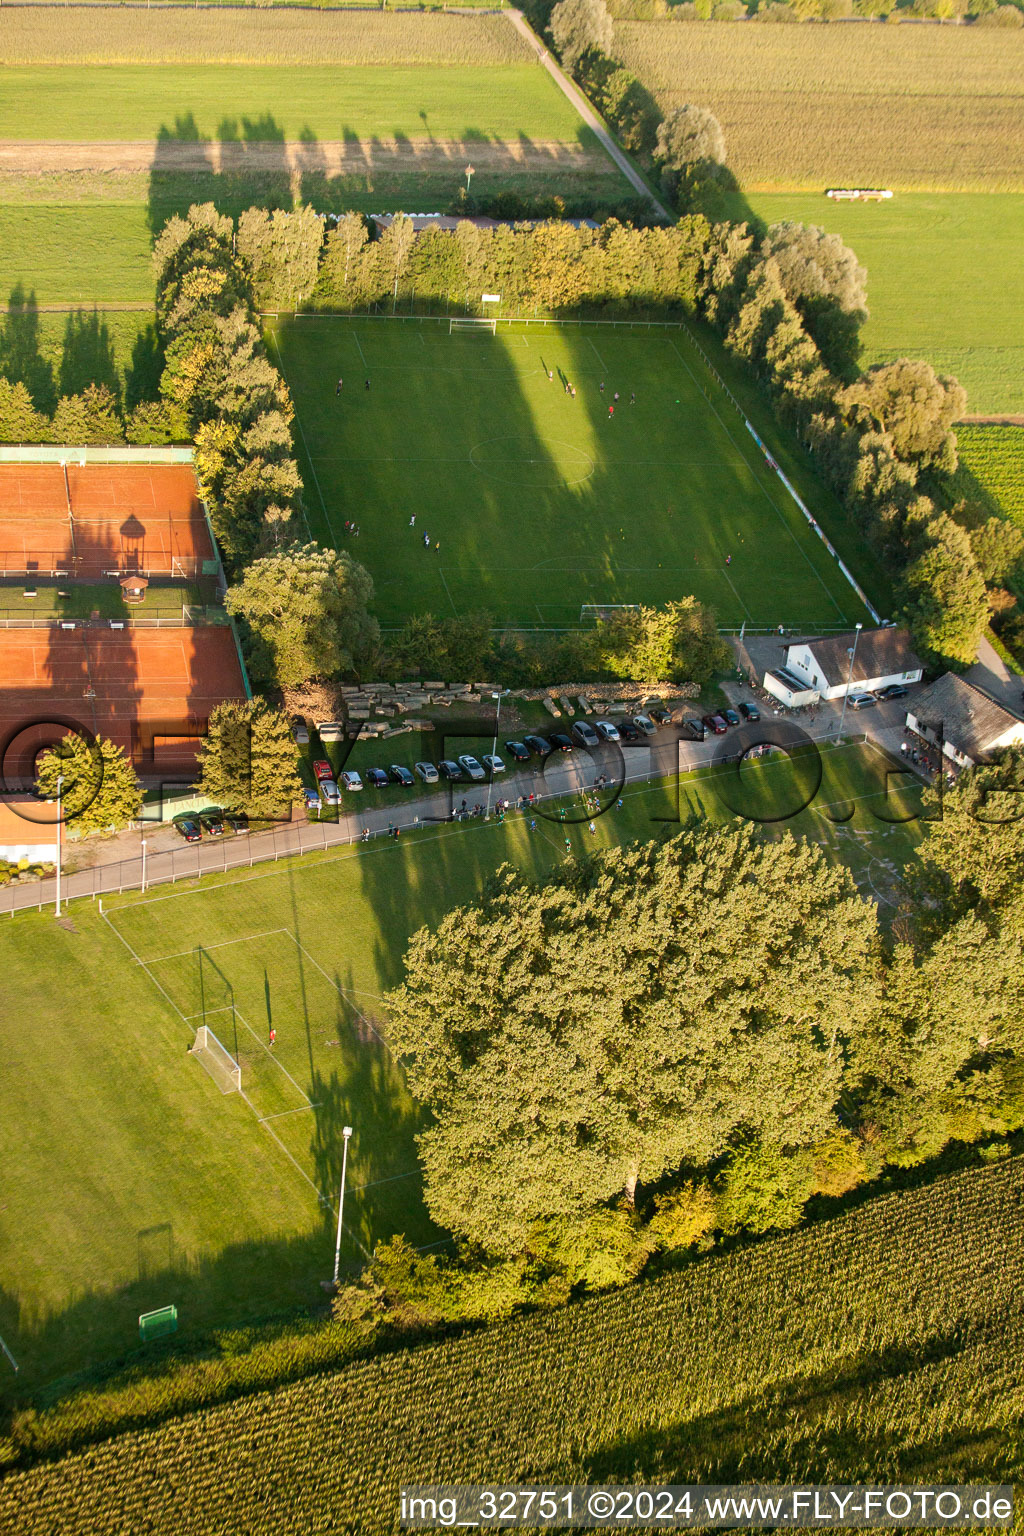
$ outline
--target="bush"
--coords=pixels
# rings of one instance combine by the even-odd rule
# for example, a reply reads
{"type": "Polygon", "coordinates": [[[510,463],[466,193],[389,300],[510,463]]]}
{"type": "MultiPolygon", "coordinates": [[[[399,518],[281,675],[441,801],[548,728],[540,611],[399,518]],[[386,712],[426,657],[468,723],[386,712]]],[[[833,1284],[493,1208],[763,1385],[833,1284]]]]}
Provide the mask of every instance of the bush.
{"type": "Polygon", "coordinates": [[[985,14],[977,16],[973,24],[982,27],[994,27],[1010,29],[1020,29],[1024,24],[1024,14],[1014,5],[1000,5],[994,10],[985,14]]]}

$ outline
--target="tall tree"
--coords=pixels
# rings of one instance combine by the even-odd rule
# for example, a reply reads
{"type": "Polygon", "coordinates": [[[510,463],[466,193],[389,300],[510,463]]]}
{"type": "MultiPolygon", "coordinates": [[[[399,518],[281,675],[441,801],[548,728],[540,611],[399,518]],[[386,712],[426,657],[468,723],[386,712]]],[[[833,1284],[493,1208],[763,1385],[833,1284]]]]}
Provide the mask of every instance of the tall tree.
{"type": "Polygon", "coordinates": [[[560,0],[551,13],[550,28],[551,37],[566,68],[573,72],[584,55],[591,51],[603,54],[610,54],[613,42],[613,26],[611,17],[605,0],[560,0]]]}
{"type": "Polygon", "coordinates": [[[243,810],[253,819],[279,819],[290,815],[292,806],[300,800],[302,788],[293,736],[286,716],[261,698],[246,703],[226,702],[216,707],[210,716],[208,733],[200,748],[200,776],[197,790],[223,808],[243,810]]]}
{"type": "Polygon", "coordinates": [[[576,1220],[618,1195],[633,1201],[638,1181],[654,1181],[683,1164],[707,1165],[739,1134],[786,1147],[818,1142],[833,1129],[846,1043],[872,1014],[875,985],[875,915],[843,870],[829,866],[818,849],[789,838],[763,843],[746,827],[714,831],[702,823],[661,845],[638,846],[566,867],[545,885],[533,885],[506,865],[480,905],[451,912],[434,931],[415,934],[406,957],[406,982],[390,998],[390,1038],[406,1062],[411,1091],[432,1110],[435,1124],[420,1137],[430,1210],[438,1221],[496,1253],[517,1252],[539,1220],[576,1220]]]}
{"type": "Polygon", "coordinates": [[[37,769],[36,792],[43,799],[57,801],[57,778],[63,778],[61,789],[62,812],[70,828],[81,834],[119,830],[138,818],[142,801],[141,787],[130,762],[121,748],[108,739],[101,737],[90,743],[77,733],[70,733],[58,744],[41,755],[37,769]]]}
{"type": "Polygon", "coordinates": [[[850,417],[887,434],[897,455],[910,463],[922,466],[935,465],[950,473],[957,468],[956,440],[952,425],[966,412],[967,394],[954,377],[937,375],[931,365],[921,360],[900,359],[896,362],[871,368],[839,396],[840,406],[850,417]]]}
{"type": "Polygon", "coordinates": [[[867,272],[838,234],[828,234],[822,227],[783,222],[770,227],[761,248],[763,257],[774,260],[787,298],[793,303],[831,370],[848,377],[854,372],[860,348],[859,329],[867,318],[867,272]]]}
{"type": "Polygon", "coordinates": [[[106,385],[89,385],[81,394],[59,400],[53,422],[53,436],[57,442],[71,444],[104,444],[125,442],[124,429],[116,399],[106,385]]]}
{"type": "Polygon", "coordinates": [[[250,208],[239,217],[237,233],[237,251],[251,269],[256,302],[262,308],[295,308],[312,294],[317,279],[319,258],[324,238],[324,225],[321,217],[311,206],[292,210],[250,208]]]}
{"type": "Polygon", "coordinates": [[[642,683],[690,681],[704,685],[718,671],[730,665],[731,652],[718,633],[713,612],[691,596],[668,604],[664,608],[642,607],[624,610],[611,621],[599,625],[595,640],[598,664],[620,677],[642,683]]]}
{"type": "Polygon", "coordinates": [[[355,670],[360,656],[376,641],[380,630],[366,610],[374,591],[369,573],[347,554],[309,544],[293,545],[252,562],[239,584],[229,589],[226,600],[228,610],[242,618],[258,642],[258,653],[269,660],[272,677],[283,687],[355,670]]]}
{"type": "Polygon", "coordinates": [[[933,517],[927,526],[927,542],[924,550],[907,568],[902,578],[903,610],[917,647],[930,662],[962,669],[976,659],[980,641],[988,623],[989,613],[984,580],[975,563],[968,534],[942,513],[933,517]]]}

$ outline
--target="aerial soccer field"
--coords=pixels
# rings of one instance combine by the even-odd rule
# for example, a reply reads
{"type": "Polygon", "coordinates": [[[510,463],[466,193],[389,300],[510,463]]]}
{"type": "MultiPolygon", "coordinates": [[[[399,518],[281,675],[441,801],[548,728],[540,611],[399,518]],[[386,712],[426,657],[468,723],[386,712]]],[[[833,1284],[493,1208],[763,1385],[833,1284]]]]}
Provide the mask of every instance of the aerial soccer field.
{"type": "MultiPolygon", "coordinates": [[[[583,605],[660,604],[690,594],[712,605],[722,626],[842,627],[867,616],[856,593],[758,448],[738,413],[683,329],[631,329],[609,326],[516,326],[450,334],[448,321],[346,320],[302,317],[269,324],[270,352],[288,380],[295,404],[309,524],[314,537],[349,550],[374,575],[376,612],[386,625],[427,610],[439,616],[487,611],[500,623],[557,628],[579,623],[583,605]]],[[[872,596],[872,578],[844,535],[834,502],[803,466],[786,462],[815,518],[837,543],[872,596]]],[[[766,401],[756,424],[772,445],[766,401]]]]}

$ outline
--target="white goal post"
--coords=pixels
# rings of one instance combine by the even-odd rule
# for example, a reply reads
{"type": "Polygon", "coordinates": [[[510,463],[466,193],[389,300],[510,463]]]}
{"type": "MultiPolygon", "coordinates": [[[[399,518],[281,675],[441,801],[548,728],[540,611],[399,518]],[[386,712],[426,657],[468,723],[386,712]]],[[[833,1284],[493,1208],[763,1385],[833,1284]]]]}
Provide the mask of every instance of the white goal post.
{"type": "Polygon", "coordinates": [[[241,1091],[241,1067],[208,1026],[203,1025],[197,1029],[191,1052],[199,1061],[218,1085],[222,1093],[241,1091]]]}
{"type": "Polygon", "coordinates": [[[459,331],[474,331],[485,330],[495,335],[497,322],[495,318],[473,318],[464,317],[460,318],[450,318],[449,335],[459,331]]]}
{"type": "Polygon", "coordinates": [[[581,605],[580,618],[580,623],[590,620],[595,621],[608,617],[619,611],[635,611],[642,605],[634,604],[585,603],[581,605]]]}

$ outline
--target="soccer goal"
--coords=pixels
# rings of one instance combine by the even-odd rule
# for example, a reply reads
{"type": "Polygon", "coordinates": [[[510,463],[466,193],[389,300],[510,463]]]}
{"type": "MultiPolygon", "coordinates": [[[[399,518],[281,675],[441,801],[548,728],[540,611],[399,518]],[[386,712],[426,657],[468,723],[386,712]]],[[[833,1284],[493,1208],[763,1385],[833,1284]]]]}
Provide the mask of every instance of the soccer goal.
{"type": "Polygon", "coordinates": [[[634,604],[581,604],[580,623],[595,622],[608,619],[617,613],[636,610],[642,605],[634,604]]]}
{"type": "Polygon", "coordinates": [[[453,334],[458,331],[477,331],[484,330],[493,335],[496,333],[496,318],[468,318],[450,318],[450,325],[449,334],[453,334]]]}
{"type": "Polygon", "coordinates": [[[206,1025],[198,1027],[192,1051],[223,1093],[241,1091],[241,1067],[210,1028],[206,1025]]]}

